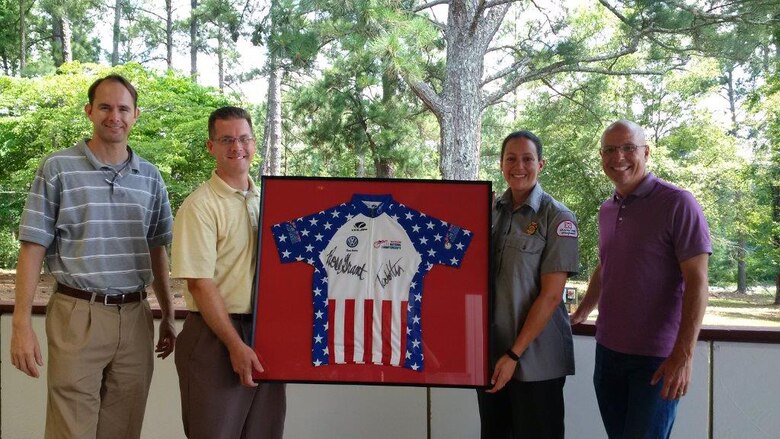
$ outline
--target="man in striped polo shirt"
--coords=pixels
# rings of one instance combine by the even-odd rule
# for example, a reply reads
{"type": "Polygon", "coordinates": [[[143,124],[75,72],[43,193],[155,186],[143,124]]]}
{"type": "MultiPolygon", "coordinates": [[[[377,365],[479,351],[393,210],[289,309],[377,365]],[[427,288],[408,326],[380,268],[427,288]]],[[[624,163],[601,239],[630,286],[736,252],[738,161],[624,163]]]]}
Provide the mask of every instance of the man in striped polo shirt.
{"type": "Polygon", "coordinates": [[[171,241],[172,216],[164,183],[159,172],[153,165],[136,155],[128,145],[128,135],[139,114],[136,91],[126,79],[115,74],[94,81],[89,90],[85,112],[93,126],[93,136],[70,148],[53,153],[43,160],[33,181],[21,219],[19,235],[21,246],[17,268],[15,308],[12,325],[11,357],[14,367],[37,379],[43,362],[38,340],[31,324],[31,308],[43,261],[57,283],[57,291],[48,302],[46,322],[48,346],[46,438],[139,438],[153,367],[153,321],[145,290],[152,284],[163,314],[156,351],[163,359],[173,351],[176,337],[168,280],[168,259],[165,246],[171,241]]]}

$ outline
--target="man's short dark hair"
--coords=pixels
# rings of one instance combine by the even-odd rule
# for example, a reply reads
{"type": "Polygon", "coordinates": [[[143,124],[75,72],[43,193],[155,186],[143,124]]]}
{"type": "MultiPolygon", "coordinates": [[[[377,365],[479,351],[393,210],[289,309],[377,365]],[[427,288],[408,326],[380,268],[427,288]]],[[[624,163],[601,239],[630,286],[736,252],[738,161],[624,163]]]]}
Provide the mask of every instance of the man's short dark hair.
{"type": "Polygon", "coordinates": [[[247,121],[251,131],[253,127],[251,117],[247,111],[241,108],[232,106],[226,106],[217,109],[210,114],[208,121],[208,126],[209,138],[213,138],[215,126],[215,121],[220,120],[243,119],[247,121]]]}
{"type": "Polygon", "coordinates": [[[131,96],[133,100],[134,107],[137,107],[137,101],[138,97],[136,89],[133,86],[127,79],[120,75],[116,74],[111,74],[104,77],[98,79],[89,87],[88,92],[88,98],[89,104],[93,104],[97,87],[104,81],[114,81],[119,83],[127,89],[131,96]]]}
{"type": "Polygon", "coordinates": [[[503,160],[503,156],[507,143],[511,140],[519,138],[523,138],[527,139],[533,143],[535,147],[537,155],[537,160],[542,160],[542,154],[543,148],[541,140],[537,136],[531,132],[526,130],[521,130],[510,133],[503,141],[501,149],[500,160],[503,160]]]}

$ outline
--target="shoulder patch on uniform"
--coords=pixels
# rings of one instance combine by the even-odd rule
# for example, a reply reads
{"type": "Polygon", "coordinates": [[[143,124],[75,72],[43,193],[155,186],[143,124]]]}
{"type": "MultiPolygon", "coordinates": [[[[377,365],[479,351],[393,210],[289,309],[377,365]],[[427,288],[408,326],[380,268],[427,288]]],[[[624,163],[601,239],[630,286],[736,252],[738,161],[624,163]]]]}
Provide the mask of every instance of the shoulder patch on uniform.
{"type": "Polygon", "coordinates": [[[578,238],[578,231],[576,223],[570,220],[565,220],[561,222],[557,227],[556,232],[558,236],[563,237],[578,238]]]}

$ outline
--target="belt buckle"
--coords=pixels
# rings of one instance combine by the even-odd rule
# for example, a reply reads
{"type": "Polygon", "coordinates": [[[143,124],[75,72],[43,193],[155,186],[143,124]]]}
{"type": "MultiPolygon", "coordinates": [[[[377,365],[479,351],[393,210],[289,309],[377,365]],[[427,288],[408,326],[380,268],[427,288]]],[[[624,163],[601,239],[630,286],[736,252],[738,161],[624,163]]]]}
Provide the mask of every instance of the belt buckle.
{"type": "Polygon", "coordinates": [[[120,294],[121,300],[119,303],[109,303],[109,298],[113,297],[112,296],[112,295],[105,294],[103,297],[103,303],[105,306],[114,305],[119,305],[124,303],[125,294],[120,294]]]}

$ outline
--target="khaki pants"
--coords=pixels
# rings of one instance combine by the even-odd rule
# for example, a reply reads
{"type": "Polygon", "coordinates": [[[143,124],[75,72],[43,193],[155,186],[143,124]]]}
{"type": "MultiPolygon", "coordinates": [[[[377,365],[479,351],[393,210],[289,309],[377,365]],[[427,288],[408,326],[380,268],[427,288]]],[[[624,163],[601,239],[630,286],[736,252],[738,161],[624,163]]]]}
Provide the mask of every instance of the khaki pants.
{"type": "MultiPolygon", "coordinates": [[[[210,329],[200,315],[189,313],[177,341],[175,359],[181,393],[182,417],[186,436],[191,439],[282,439],[286,409],[286,396],[285,385],[281,383],[261,383],[255,388],[243,387],[237,374],[233,371],[227,348],[210,329]]],[[[233,325],[245,341],[250,338],[252,322],[240,322],[234,320],[233,325]]]]}
{"type": "Polygon", "coordinates": [[[150,308],[147,300],[123,305],[105,305],[54,293],[47,306],[46,329],[48,340],[48,394],[45,438],[90,439],[102,439],[139,438],[153,369],[154,326],[150,308]]]}

